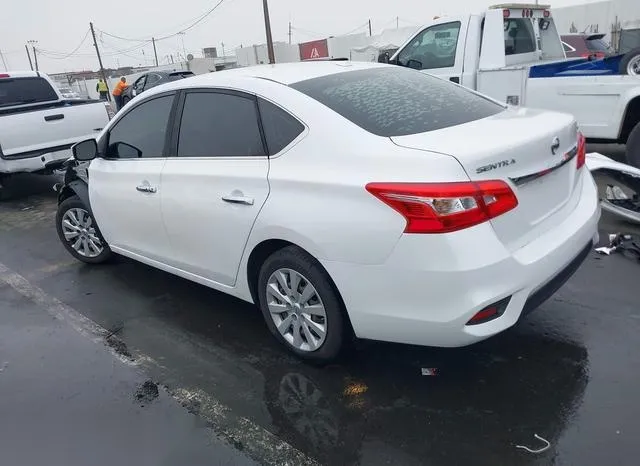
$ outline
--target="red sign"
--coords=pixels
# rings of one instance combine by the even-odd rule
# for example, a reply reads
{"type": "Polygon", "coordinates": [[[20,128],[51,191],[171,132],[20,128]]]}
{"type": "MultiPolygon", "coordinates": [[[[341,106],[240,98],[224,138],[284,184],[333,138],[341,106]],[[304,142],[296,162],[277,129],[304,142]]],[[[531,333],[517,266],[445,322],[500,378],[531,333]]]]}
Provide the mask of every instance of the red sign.
{"type": "Polygon", "coordinates": [[[328,50],[327,39],[322,39],[324,40],[319,40],[301,43],[299,45],[300,56],[301,60],[305,60],[321,58],[328,58],[329,55],[328,50]]]}

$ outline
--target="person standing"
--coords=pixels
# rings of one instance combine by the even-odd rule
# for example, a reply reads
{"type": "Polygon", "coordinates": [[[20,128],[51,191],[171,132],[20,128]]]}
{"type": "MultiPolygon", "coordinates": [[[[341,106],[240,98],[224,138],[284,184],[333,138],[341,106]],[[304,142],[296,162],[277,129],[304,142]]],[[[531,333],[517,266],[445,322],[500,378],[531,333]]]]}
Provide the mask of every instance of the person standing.
{"type": "Polygon", "coordinates": [[[99,94],[101,100],[106,101],[108,100],[108,89],[107,85],[104,81],[103,79],[99,79],[99,80],[96,86],[96,90],[99,94]]]}
{"type": "Polygon", "coordinates": [[[126,82],[126,77],[121,77],[120,81],[116,85],[112,93],[116,104],[116,113],[123,107],[123,95],[122,95],[124,91],[128,86],[126,82]]]}

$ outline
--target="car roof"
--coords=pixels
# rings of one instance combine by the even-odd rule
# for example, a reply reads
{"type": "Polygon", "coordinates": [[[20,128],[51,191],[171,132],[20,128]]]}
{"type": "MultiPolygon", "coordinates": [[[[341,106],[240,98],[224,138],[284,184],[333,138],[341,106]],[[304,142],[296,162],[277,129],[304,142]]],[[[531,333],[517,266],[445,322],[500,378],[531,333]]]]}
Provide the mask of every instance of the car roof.
{"type": "Polygon", "coordinates": [[[345,72],[366,69],[372,69],[391,65],[369,62],[331,61],[315,61],[311,62],[300,62],[269,65],[271,64],[237,68],[198,75],[174,82],[173,87],[179,87],[188,81],[189,86],[199,85],[206,86],[213,86],[222,84],[231,79],[244,77],[265,79],[288,85],[309,79],[345,72]]]}
{"type": "Polygon", "coordinates": [[[10,78],[18,78],[37,77],[41,77],[41,73],[34,71],[0,71],[0,74],[8,74],[10,78]]]}

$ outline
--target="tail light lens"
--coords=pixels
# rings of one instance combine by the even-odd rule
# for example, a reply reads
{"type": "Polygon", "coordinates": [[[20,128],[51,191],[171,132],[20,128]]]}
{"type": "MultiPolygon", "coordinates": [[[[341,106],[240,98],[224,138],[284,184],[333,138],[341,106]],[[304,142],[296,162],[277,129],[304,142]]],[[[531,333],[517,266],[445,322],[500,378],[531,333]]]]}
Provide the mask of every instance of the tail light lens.
{"type": "Polygon", "coordinates": [[[578,132],[577,151],[577,169],[581,168],[585,165],[586,161],[586,140],[584,136],[581,132],[578,132]]]}
{"type": "Polygon", "coordinates": [[[408,221],[404,233],[446,233],[464,229],[487,221],[515,208],[518,204],[515,194],[506,182],[498,180],[489,181],[440,183],[370,183],[366,185],[366,190],[400,213],[408,221]]]}

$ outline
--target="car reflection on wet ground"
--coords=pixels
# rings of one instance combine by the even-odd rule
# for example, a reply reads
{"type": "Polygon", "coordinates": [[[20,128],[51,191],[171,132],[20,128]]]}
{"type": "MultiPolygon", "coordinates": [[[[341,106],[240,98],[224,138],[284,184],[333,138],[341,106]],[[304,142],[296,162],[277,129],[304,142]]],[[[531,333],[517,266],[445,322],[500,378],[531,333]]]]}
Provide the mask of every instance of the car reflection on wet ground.
{"type": "MultiPolygon", "coordinates": [[[[251,421],[322,464],[484,465],[555,464],[632,464],[638,434],[640,347],[640,310],[637,283],[639,264],[623,257],[590,256],[575,276],[549,301],[511,330],[478,345],[457,349],[437,349],[358,341],[355,350],[334,364],[320,369],[291,358],[270,336],[258,311],[246,303],[124,258],[102,267],[89,267],[73,261],[58,242],[54,229],[55,197],[49,181],[29,180],[31,189],[0,205],[0,262],[46,292],[90,318],[116,336],[122,353],[145,355],[151,363],[144,366],[147,377],[171,390],[183,389],[208,394],[240,418],[251,421]],[[543,446],[534,433],[551,442],[551,448],[538,456],[515,447],[520,444],[535,449],[543,446]],[[422,375],[422,368],[435,369],[435,375],[422,375]]],[[[620,230],[621,226],[605,216],[601,225],[602,234],[620,230]]],[[[194,405],[189,411],[204,415],[203,408],[194,405]]]]}

